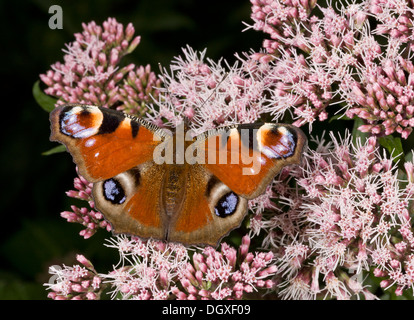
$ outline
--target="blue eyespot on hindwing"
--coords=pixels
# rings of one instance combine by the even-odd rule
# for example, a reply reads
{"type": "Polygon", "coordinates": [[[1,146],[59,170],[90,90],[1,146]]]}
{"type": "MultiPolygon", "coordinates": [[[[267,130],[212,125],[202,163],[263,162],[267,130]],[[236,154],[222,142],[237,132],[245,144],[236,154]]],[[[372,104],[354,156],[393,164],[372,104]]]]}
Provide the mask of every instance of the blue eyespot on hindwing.
{"type": "Polygon", "coordinates": [[[239,203],[239,197],[233,192],[229,192],[222,196],[219,200],[217,204],[214,209],[216,215],[223,218],[231,215],[236,211],[238,203],[239,203]]]}
{"type": "Polygon", "coordinates": [[[111,202],[113,204],[122,204],[126,199],[126,197],[125,192],[120,183],[120,182],[112,178],[111,179],[105,180],[103,183],[103,195],[106,200],[111,202]]]}

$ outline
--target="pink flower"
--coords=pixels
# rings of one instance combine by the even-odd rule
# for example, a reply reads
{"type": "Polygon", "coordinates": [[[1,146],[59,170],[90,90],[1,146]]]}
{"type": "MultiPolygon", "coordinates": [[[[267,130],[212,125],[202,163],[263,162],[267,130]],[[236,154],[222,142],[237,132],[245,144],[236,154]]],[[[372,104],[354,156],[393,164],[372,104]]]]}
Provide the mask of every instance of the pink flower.
{"type": "Polygon", "coordinates": [[[94,300],[99,299],[102,292],[105,286],[102,283],[102,278],[98,275],[90,261],[86,259],[83,255],[77,255],[77,259],[82,265],[74,265],[73,267],[63,266],[63,268],[59,266],[52,266],[49,268],[49,272],[52,276],[47,284],[45,284],[51,292],[48,295],[48,297],[56,300],[94,300]]]}
{"type": "Polygon", "coordinates": [[[80,231],[80,235],[86,239],[92,236],[97,230],[101,228],[111,231],[111,226],[104,218],[102,214],[94,209],[95,205],[92,196],[92,183],[90,183],[78,174],[78,177],[74,179],[74,186],[76,190],[71,190],[66,193],[69,197],[80,199],[88,202],[89,208],[85,207],[79,208],[73,204],[71,207],[72,211],[65,211],[61,213],[61,216],[69,222],[74,223],[78,223],[82,224],[86,228],[80,231]]]}
{"type": "Polygon", "coordinates": [[[124,79],[119,89],[119,99],[123,103],[116,109],[132,114],[142,116],[148,111],[146,104],[158,99],[159,89],[161,85],[161,80],[151,71],[150,64],[144,67],[140,66],[135,69],[128,72],[126,79],[124,79]]]}
{"type": "Polygon", "coordinates": [[[64,63],[58,62],[52,65],[50,70],[40,76],[41,80],[48,86],[45,91],[49,95],[59,98],[57,104],[72,103],[79,103],[96,105],[104,107],[110,107],[117,106],[121,109],[133,113],[140,114],[143,104],[149,101],[151,95],[157,98],[157,89],[160,85],[160,81],[151,70],[149,66],[143,67],[137,67],[132,63],[120,69],[119,65],[123,57],[135,50],[140,41],[140,36],[134,37],[134,29],[131,23],[125,28],[113,18],[109,18],[101,27],[92,21],[88,24],[82,24],[83,32],[75,34],[76,41],[66,45],[64,63]]]}
{"type": "Polygon", "coordinates": [[[396,131],[405,139],[409,136],[414,125],[413,114],[413,64],[403,51],[413,47],[413,26],[412,22],[414,10],[411,2],[371,0],[345,5],[341,3],[335,7],[319,7],[322,13],[321,17],[314,15],[312,9],[316,6],[316,1],[270,1],[252,0],[252,18],[254,23],[251,27],[269,34],[270,38],[263,42],[263,46],[267,53],[253,53],[252,58],[270,66],[269,77],[273,83],[268,89],[274,102],[270,112],[279,118],[288,110],[292,111],[296,117],[294,124],[301,126],[307,123],[311,125],[315,120],[323,121],[327,119],[326,108],[340,104],[350,118],[358,117],[364,120],[364,124],[358,129],[378,136],[391,134],[396,131]],[[368,16],[378,24],[371,32],[368,16]],[[379,35],[385,40],[385,45],[380,45],[381,41],[379,35]]]}
{"type": "Polygon", "coordinates": [[[221,251],[216,251],[211,247],[207,247],[200,253],[193,254],[193,263],[188,262],[186,267],[182,272],[180,276],[180,282],[181,286],[174,287],[173,294],[179,299],[236,299],[249,298],[248,294],[261,289],[271,289],[274,284],[271,279],[278,269],[274,264],[272,253],[257,252],[253,254],[249,251],[250,239],[247,235],[242,238],[242,244],[238,251],[225,243],[221,243],[221,251]]]}
{"type": "Polygon", "coordinates": [[[355,115],[366,120],[366,124],[358,128],[364,132],[371,132],[377,135],[388,135],[396,131],[404,138],[408,137],[412,131],[414,120],[411,120],[414,113],[414,95],[412,79],[413,79],[414,67],[411,61],[405,59],[400,56],[395,59],[384,59],[382,63],[371,70],[366,70],[367,74],[360,77],[365,79],[363,83],[359,84],[355,84],[360,92],[359,94],[358,103],[350,107],[347,111],[347,115],[351,117],[355,115]]]}
{"type": "Polygon", "coordinates": [[[249,58],[245,59],[239,57],[240,63],[236,63],[228,69],[226,60],[215,62],[205,57],[206,51],[196,52],[188,47],[183,49],[184,57],[176,57],[170,67],[170,72],[164,70],[161,78],[166,88],[160,88],[159,101],[148,106],[149,110],[148,118],[152,122],[174,127],[180,123],[185,115],[190,121],[190,126],[196,134],[220,126],[238,123],[250,123],[259,119],[262,113],[266,112],[266,107],[269,103],[264,97],[268,83],[265,76],[266,70],[260,70],[260,65],[249,58]]]}
{"type": "Polygon", "coordinates": [[[111,239],[108,246],[117,249],[120,255],[120,267],[115,267],[114,270],[105,275],[102,275],[104,283],[110,285],[112,297],[117,297],[123,299],[166,299],[170,298],[173,286],[177,279],[178,274],[182,272],[188,259],[188,255],[184,246],[177,244],[151,240],[144,241],[136,237],[129,237],[122,235],[111,239]]]}

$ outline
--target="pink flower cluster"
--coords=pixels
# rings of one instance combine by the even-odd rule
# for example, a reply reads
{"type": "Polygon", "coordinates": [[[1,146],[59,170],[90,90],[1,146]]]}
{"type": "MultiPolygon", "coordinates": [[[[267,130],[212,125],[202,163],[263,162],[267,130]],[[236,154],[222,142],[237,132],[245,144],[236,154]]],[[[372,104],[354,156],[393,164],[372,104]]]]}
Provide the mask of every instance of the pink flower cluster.
{"type": "Polygon", "coordinates": [[[134,37],[135,30],[131,23],[125,28],[113,18],[109,18],[101,27],[94,22],[82,25],[84,31],[75,34],[76,41],[66,45],[64,59],[64,63],[58,62],[52,65],[51,69],[44,74],[39,75],[41,79],[47,86],[45,92],[49,95],[58,98],[58,104],[73,103],[91,104],[106,107],[114,107],[132,113],[140,113],[143,103],[149,102],[151,95],[157,96],[157,88],[161,83],[151,71],[149,66],[143,67],[132,64],[120,68],[120,64],[123,57],[134,50],[140,42],[140,36],[134,37]]]}
{"type": "Polygon", "coordinates": [[[180,280],[181,288],[178,286],[172,287],[172,293],[179,299],[214,299],[218,300],[229,299],[237,299],[248,298],[250,293],[255,292],[259,288],[272,289],[274,284],[270,278],[276,273],[277,269],[274,263],[272,251],[249,253],[250,239],[247,235],[242,238],[242,243],[238,250],[234,249],[225,243],[221,243],[221,251],[216,251],[211,247],[207,247],[200,253],[194,253],[192,259],[192,263],[187,263],[186,267],[182,272],[180,280]]]}
{"type": "Polygon", "coordinates": [[[263,48],[267,51],[254,53],[252,57],[263,63],[270,63],[273,67],[273,86],[269,89],[275,105],[272,112],[276,113],[285,110],[291,110],[296,118],[296,125],[311,124],[317,119],[321,121],[328,119],[327,108],[332,109],[334,105],[339,105],[341,109],[331,110],[338,113],[345,108],[347,117],[357,116],[366,122],[358,129],[378,136],[391,134],[396,131],[404,138],[408,138],[414,124],[413,116],[414,100],[413,81],[414,77],[410,51],[413,43],[413,1],[393,1],[370,0],[346,4],[336,3],[335,8],[317,6],[316,1],[251,0],[252,10],[253,28],[266,33],[271,37],[263,42],[263,48]],[[322,15],[313,14],[319,10],[322,15]],[[370,25],[376,25],[372,32],[370,25]]]}
{"type": "Polygon", "coordinates": [[[183,245],[152,240],[144,241],[136,237],[129,237],[122,235],[110,239],[108,246],[117,249],[120,255],[120,267],[116,267],[107,274],[103,275],[104,282],[110,285],[110,292],[113,297],[122,299],[155,300],[165,300],[171,297],[171,286],[175,283],[178,275],[184,267],[188,259],[188,254],[186,249],[183,245]]]}
{"type": "Polygon", "coordinates": [[[229,68],[228,64],[224,59],[217,62],[205,58],[206,50],[198,53],[188,46],[183,50],[184,56],[175,57],[170,66],[170,74],[165,68],[161,76],[165,87],[160,89],[159,100],[152,104],[148,105],[150,112],[148,116],[149,120],[160,126],[169,125],[174,127],[182,121],[184,117],[190,120],[190,126],[197,134],[216,127],[238,123],[251,123],[257,121],[263,113],[267,112],[266,106],[270,103],[265,97],[269,84],[265,76],[265,72],[257,62],[249,58],[238,57],[239,61],[229,68]]]}
{"type": "Polygon", "coordinates": [[[150,65],[144,66],[139,66],[129,72],[124,80],[123,85],[119,87],[119,94],[118,99],[121,103],[116,109],[135,115],[144,116],[148,110],[146,104],[151,102],[158,97],[158,91],[161,84],[161,80],[157,78],[154,72],[151,71],[150,65]]]}
{"type": "Polygon", "coordinates": [[[380,154],[375,137],[371,137],[364,144],[357,140],[356,144],[351,142],[350,134],[340,140],[331,134],[331,142],[317,141],[316,151],[309,150],[305,155],[303,166],[283,172],[274,184],[273,192],[268,192],[260,198],[251,201],[251,208],[258,208],[251,222],[252,234],[262,237],[262,246],[276,251],[275,257],[278,267],[280,294],[283,298],[306,299],[319,296],[347,299],[364,295],[366,299],[376,298],[364,285],[363,273],[375,267],[374,276],[385,277],[380,286],[388,289],[395,284],[395,293],[400,295],[406,290],[413,288],[412,258],[414,253],[412,226],[410,214],[410,204],[414,194],[413,162],[405,162],[407,185],[402,182],[403,173],[399,173],[392,160],[380,154]],[[298,182],[293,188],[289,182],[293,179],[298,182]]]}
{"type": "Polygon", "coordinates": [[[406,1],[390,0],[371,0],[369,3],[369,11],[377,17],[379,23],[375,30],[379,34],[388,34],[393,38],[404,43],[409,42],[412,50],[413,49],[414,41],[413,19],[414,17],[414,3],[412,0],[406,1]]]}
{"type": "Polygon", "coordinates": [[[104,288],[102,281],[90,261],[86,259],[83,255],[77,255],[76,259],[82,264],[80,265],[74,265],[73,267],[65,266],[62,267],[58,266],[52,266],[49,268],[49,272],[52,276],[47,284],[45,284],[51,292],[47,296],[55,300],[94,300],[99,299],[100,295],[104,288]]]}
{"type": "MultiPolygon", "coordinates": [[[[284,1],[262,0],[251,0],[252,8],[251,18],[255,23],[253,27],[255,30],[259,30],[269,34],[270,38],[263,41],[263,47],[268,54],[278,54],[278,49],[286,49],[286,44],[283,38],[291,37],[294,31],[291,29],[296,27],[296,23],[308,21],[310,13],[315,6],[317,1],[316,0],[308,1],[307,0],[303,1],[292,0],[284,1]]],[[[303,45],[301,42],[292,40],[291,45],[297,46],[299,47],[303,45]]],[[[263,59],[272,59],[269,55],[268,57],[263,59]]]]}
{"type": "Polygon", "coordinates": [[[186,248],[182,245],[151,240],[144,241],[136,237],[129,237],[121,235],[111,239],[108,246],[117,249],[120,255],[120,261],[113,271],[98,276],[91,263],[79,254],[77,258],[84,266],[63,267],[54,266],[49,269],[52,276],[52,283],[46,284],[52,292],[48,296],[54,299],[95,299],[99,297],[102,290],[107,288],[113,298],[124,299],[152,300],[181,299],[241,299],[247,294],[264,288],[271,289],[274,283],[270,278],[276,273],[272,252],[249,253],[250,238],[245,236],[237,254],[235,249],[223,243],[220,252],[208,246],[199,253],[195,252],[191,261],[186,248]]]}
{"type": "Polygon", "coordinates": [[[384,134],[389,135],[395,131],[401,134],[402,138],[408,138],[414,127],[414,66],[412,62],[400,56],[393,60],[389,59],[385,59],[381,66],[377,66],[371,70],[367,70],[366,79],[365,83],[355,83],[352,89],[355,105],[347,110],[346,115],[351,118],[355,116],[365,119],[366,124],[359,127],[359,130],[363,132],[369,132],[376,135],[384,134]]]}
{"type": "Polygon", "coordinates": [[[60,215],[64,218],[69,222],[74,223],[78,223],[82,225],[87,228],[80,231],[80,235],[87,239],[93,235],[97,230],[101,228],[111,231],[111,225],[104,219],[103,215],[99,212],[94,210],[95,205],[92,196],[92,183],[89,183],[88,181],[78,174],[78,176],[74,180],[74,188],[77,190],[71,190],[66,192],[67,196],[78,199],[83,200],[88,202],[89,208],[85,207],[79,208],[74,205],[71,206],[72,211],[63,211],[60,215]]]}

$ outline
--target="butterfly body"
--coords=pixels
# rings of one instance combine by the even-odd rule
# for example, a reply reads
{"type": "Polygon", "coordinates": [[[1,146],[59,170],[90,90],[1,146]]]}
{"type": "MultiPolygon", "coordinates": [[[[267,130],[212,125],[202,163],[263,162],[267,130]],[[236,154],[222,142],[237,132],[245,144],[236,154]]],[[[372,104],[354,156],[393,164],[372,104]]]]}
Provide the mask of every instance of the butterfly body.
{"type": "Polygon", "coordinates": [[[306,140],[302,131],[290,125],[260,124],[232,126],[207,132],[194,138],[189,136],[186,126],[179,126],[174,133],[163,130],[141,119],[108,109],[82,105],[67,105],[56,108],[51,114],[51,139],[65,144],[79,168],[80,174],[93,183],[93,195],[96,207],[112,225],[116,233],[125,233],[147,238],[154,238],[191,244],[207,244],[214,245],[231,230],[239,226],[247,212],[247,201],[261,194],[277,173],[286,165],[298,163],[306,140]]]}

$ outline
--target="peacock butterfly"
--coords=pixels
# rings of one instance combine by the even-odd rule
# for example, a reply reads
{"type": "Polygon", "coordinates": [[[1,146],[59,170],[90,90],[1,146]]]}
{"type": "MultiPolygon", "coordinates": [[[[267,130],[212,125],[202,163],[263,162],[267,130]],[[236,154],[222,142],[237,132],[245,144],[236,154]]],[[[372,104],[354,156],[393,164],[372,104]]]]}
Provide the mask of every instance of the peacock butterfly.
{"type": "Polygon", "coordinates": [[[56,108],[50,113],[51,129],[51,140],[63,143],[72,155],[81,175],[93,184],[93,197],[97,208],[111,224],[115,233],[133,234],[143,238],[153,238],[188,244],[207,244],[215,246],[222,237],[240,225],[247,212],[249,200],[261,194],[279,171],[285,166],[299,163],[307,138],[301,130],[291,125],[266,123],[236,125],[210,130],[193,138],[186,127],[180,126],[172,133],[139,118],[115,110],[88,105],[68,104],[56,108]]]}

